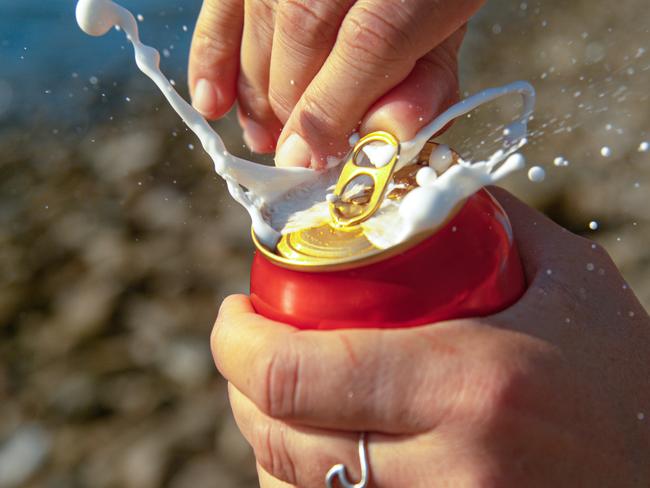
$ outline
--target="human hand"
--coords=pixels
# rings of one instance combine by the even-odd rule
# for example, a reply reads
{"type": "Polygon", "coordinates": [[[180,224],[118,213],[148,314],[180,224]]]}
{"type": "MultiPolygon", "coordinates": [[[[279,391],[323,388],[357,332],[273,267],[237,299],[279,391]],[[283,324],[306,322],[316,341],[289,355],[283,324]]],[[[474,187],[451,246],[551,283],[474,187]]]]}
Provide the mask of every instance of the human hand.
{"type": "Polygon", "coordinates": [[[492,190],[509,214],[530,287],[520,301],[510,308],[490,317],[450,321],[411,329],[385,330],[299,331],[256,314],[246,296],[229,297],[223,304],[212,335],[212,348],[217,366],[229,382],[230,401],[240,430],[254,449],[262,486],[321,487],[330,466],[343,462],[354,480],[359,477],[357,449],[358,431],[370,432],[368,440],[372,487],[476,486],[503,487],[650,486],[650,319],[603,249],[570,233],[500,189],[492,190]]]}
{"type": "Polygon", "coordinates": [[[320,168],[326,165],[329,157],[340,158],[348,149],[348,136],[360,127],[363,133],[386,129],[401,140],[411,139],[417,131],[458,99],[457,53],[464,35],[464,26],[484,0],[308,0],[204,0],[193,37],[189,67],[189,83],[194,105],[204,116],[213,119],[224,115],[238,100],[238,116],[247,143],[255,152],[272,152],[277,145],[276,164],[283,166],[309,166],[320,168]]]}

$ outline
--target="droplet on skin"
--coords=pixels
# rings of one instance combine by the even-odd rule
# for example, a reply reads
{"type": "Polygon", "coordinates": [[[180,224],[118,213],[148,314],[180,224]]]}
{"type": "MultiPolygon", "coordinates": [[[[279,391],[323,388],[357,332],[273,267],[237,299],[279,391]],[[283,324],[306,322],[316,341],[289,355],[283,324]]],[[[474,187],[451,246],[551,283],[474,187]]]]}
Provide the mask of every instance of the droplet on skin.
{"type": "Polygon", "coordinates": [[[591,221],[589,224],[589,228],[594,231],[598,229],[599,227],[599,226],[598,222],[594,221],[591,221]]]}
{"type": "Polygon", "coordinates": [[[190,150],[194,150],[194,145],[190,143],[191,144],[188,144],[189,151],[190,150]]]}
{"type": "Polygon", "coordinates": [[[600,152],[603,157],[609,157],[612,155],[612,151],[610,147],[605,146],[601,148],[600,152]]]}
{"type": "Polygon", "coordinates": [[[539,166],[534,166],[529,169],[528,173],[528,177],[530,181],[537,183],[544,181],[544,180],[546,176],[545,170],[539,166]]]}
{"type": "Polygon", "coordinates": [[[586,269],[591,272],[592,271],[594,271],[595,267],[596,266],[592,263],[588,263],[586,266],[586,269]]]}
{"type": "Polygon", "coordinates": [[[637,419],[640,421],[643,421],[645,418],[645,414],[643,412],[639,412],[637,415],[637,419]]]}
{"type": "Polygon", "coordinates": [[[650,151],[650,142],[646,141],[644,141],[640,143],[638,150],[640,152],[646,152],[650,151]]]}
{"type": "Polygon", "coordinates": [[[357,133],[353,133],[349,138],[348,140],[350,147],[354,147],[360,139],[360,135],[357,133]]]}

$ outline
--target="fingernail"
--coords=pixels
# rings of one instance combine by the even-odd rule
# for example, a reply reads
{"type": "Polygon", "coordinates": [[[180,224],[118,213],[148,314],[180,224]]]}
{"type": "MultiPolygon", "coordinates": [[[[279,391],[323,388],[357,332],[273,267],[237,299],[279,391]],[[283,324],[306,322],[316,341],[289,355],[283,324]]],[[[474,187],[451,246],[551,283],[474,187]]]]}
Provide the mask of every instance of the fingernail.
{"type": "Polygon", "coordinates": [[[289,136],[278,149],[276,153],[275,160],[276,166],[283,167],[309,167],[311,163],[312,154],[309,146],[300,135],[294,133],[289,136]]]}
{"type": "Polygon", "coordinates": [[[275,141],[271,134],[260,124],[248,118],[243,124],[243,137],[246,144],[253,152],[262,153],[267,153],[272,151],[275,145],[275,141]]]}
{"type": "Polygon", "coordinates": [[[193,107],[206,117],[210,116],[217,112],[219,108],[220,98],[218,91],[212,82],[203,78],[198,80],[195,86],[192,102],[193,107]]]}

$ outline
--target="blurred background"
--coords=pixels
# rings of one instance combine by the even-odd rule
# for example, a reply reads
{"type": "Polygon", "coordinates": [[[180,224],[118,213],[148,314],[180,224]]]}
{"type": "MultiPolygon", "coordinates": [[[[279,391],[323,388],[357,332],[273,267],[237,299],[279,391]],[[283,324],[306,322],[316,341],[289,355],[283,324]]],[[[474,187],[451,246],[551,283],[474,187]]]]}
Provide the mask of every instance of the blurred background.
{"type": "MultiPolygon", "coordinates": [[[[87,37],[77,29],[72,0],[0,0],[0,487],[174,488],[243,487],[256,486],[252,455],[236,429],[228,409],[224,383],[214,369],[209,349],[209,334],[221,300],[228,294],[246,291],[252,251],[247,214],[228,198],[224,183],[214,175],[211,162],[150,81],[136,69],[129,44],[117,31],[101,39],[87,37]]],[[[650,140],[650,38],[646,0],[575,0],[513,1],[491,1],[472,23],[462,54],[462,86],[467,93],[520,79],[530,80],[540,93],[527,159],[547,169],[546,181],[534,185],[521,174],[504,185],[573,231],[597,240],[607,248],[647,309],[650,304],[650,153],[638,150],[641,142],[650,140]],[[569,166],[553,164],[563,157],[569,166]]],[[[123,4],[141,15],[142,40],[161,50],[163,69],[185,96],[187,52],[200,0],[125,0],[123,4]]],[[[503,124],[515,114],[520,101],[512,99],[483,110],[456,124],[445,138],[469,158],[488,154],[503,124]]],[[[253,157],[243,144],[233,116],[215,124],[235,154],[253,157]]]]}

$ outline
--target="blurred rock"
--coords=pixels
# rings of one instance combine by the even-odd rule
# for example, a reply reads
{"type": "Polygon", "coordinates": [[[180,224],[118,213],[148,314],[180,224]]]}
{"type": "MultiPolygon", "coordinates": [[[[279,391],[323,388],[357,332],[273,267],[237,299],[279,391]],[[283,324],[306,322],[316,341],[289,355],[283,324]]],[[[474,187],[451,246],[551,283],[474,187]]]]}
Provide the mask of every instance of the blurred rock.
{"type": "Polygon", "coordinates": [[[138,130],[114,136],[103,134],[91,139],[96,140],[81,147],[86,158],[90,160],[100,174],[108,180],[119,180],[133,175],[152,166],[158,159],[162,149],[160,133],[148,130],[138,130]]]}
{"type": "Polygon", "coordinates": [[[205,383],[210,377],[214,375],[214,366],[210,351],[209,342],[204,339],[196,339],[185,337],[178,337],[172,342],[166,345],[158,359],[160,369],[172,380],[187,388],[196,387],[205,383]]]}
{"type": "Polygon", "coordinates": [[[121,471],[119,479],[122,485],[128,488],[156,488],[162,485],[163,478],[165,474],[165,467],[168,461],[168,447],[164,441],[157,436],[154,435],[128,447],[124,455],[121,467],[121,471]]]}
{"type": "Polygon", "coordinates": [[[229,413],[224,418],[221,426],[217,434],[216,444],[217,448],[217,452],[225,465],[232,467],[250,465],[254,462],[253,450],[239,431],[231,413],[229,413]]]}
{"type": "Polygon", "coordinates": [[[8,439],[0,445],[0,488],[7,488],[18,487],[36,473],[42,466],[46,460],[51,448],[50,436],[40,425],[23,425],[8,439]]]}
{"type": "Polygon", "coordinates": [[[206,455],[192,460],[170,479],[169,488],[244,488],[242,480],[220,465],[218,460],[214,456],[206,455]]]}
{"type": "Polygon", "coordinates": [[[50,406],[58,411],[63,417],[74,418],[86,415],[93,407],[96,404],[97,398],[96,386],[93,378],[89,375],[82,373],[78,373],[66,377],[64,381],[59,383],[56,388],[52,389],[51,394],[50,406]]]}

